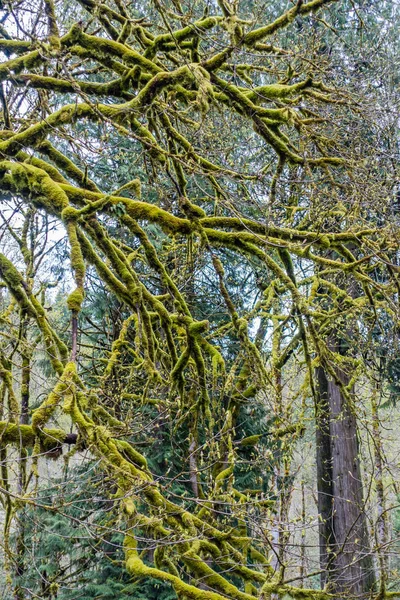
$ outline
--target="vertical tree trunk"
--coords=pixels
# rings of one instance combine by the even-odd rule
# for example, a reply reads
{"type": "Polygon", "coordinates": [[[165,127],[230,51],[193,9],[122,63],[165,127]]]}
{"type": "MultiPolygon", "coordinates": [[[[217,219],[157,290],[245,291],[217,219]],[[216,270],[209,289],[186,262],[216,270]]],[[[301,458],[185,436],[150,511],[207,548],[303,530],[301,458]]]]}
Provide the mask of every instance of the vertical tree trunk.
{"type": "Polygon", "coordinates": [[[376,493],[377,514],[376,529],[376,538],[378,549],[379,573],[380,582],[379,583],[379,597],[384,598],[388,578],[389,562],[386,547],[388,539],[388,526],[387,519],[386,502],[383,478],[383,449],[379,416],[377,398],[377,390],[376,387],[373,391],[371,399],[372,419],[372,425],[374,444],[375,481],[376,493]]]}
{"type": "Polygon", "coordinates": [[[21,337],[22,349],[21,381],[21,411],[19,420],[21,425],[25,425],[29,423],[29,405],[30,387],[31,365],[31,351],[28,346],[28,332],[29,318],[25,314],[23,317],[21,337]]]}
{"type": "MultiPolygon", "coordinates": [[[[340,386],[328,376],[323,368],[319,367],[317,373],[319,388],[319,407],[317,411],[317,444],[318,500],[320,519],[321,568],[327,570],[322,579],[323,583],[328,583],[341,598],[367,595],[374,587],[375,579],[372,556],[370,552],[367,523],[363,495],[358,444],[356,415],[342,391],[340,386]]],[[[346,386],[349,382],[349,376],[337,368],[337,378],[346,386]]]]}
{"type": "MultiPolygon", "coordinates": [[[[29,317],[26,315],[22,315],[21,344],[21,356],[22,360],[21,369],[21,397],[19,421],[21,425],[27,425],[29,422],[30,386],[31,368],[31,352],[28,342],[28,335],[29,317]]],[[[24,508],[17,512],[16,520],[16,563],[15,574],[18,580],[23,576],[25,569],[25,519],[24,508]]],[[[19,453],[20,453],[17,493],[22,496],[25,492],[26,484],[26,474],[28,451],[21,446],[19,453]]],[[[24,598],[24,592],[18,582],[15,588],[15,599],[20,600],[24,598]]]]}
{"type": "Polygon", "coordinates": [[[300,567],[300,587],[304,587],[304,577],[306,573],[306,514],[305,491],[304,479],[301,483],[301,518],[302,526],[301,537],[300,560],[301,558],[300,567]]]}
{"type": "Polygon", "coordinates": [[[332,555],[332,546],[334,539],[333,512],[333,493],[332,454],[330,427],[330,411],[328,393],[328,382],[324,371],[322,367],[316,368],[316,376],[319,392],[316,410],[316,451],[318,504],[319,524],[319,543],[321,575],[321,585],[324,586],[330,582],[330,571],[328,568],[328,562],[332,555]]]}

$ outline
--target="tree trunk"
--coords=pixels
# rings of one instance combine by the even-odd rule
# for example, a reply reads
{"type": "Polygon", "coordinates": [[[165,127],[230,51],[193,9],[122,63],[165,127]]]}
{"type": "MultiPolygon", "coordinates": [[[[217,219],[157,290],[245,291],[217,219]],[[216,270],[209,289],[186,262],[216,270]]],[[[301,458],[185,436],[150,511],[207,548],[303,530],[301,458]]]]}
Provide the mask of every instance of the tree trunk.
{"type": "Polygon", "coordinates": [[[319,543],[321,575],[321,585],[324,586],[330,582],[330,573],[328,569],[328,562],[332,552],[332,546],[334,539],[333,512],[333,493],[332,454],[332,447],[330,429],[330,411],[328,393],[328,382],[324,371],[322,367],[318,367],[316,372],[319,394],[316,409],[316,451],[318,504],[319,522],[319,543]]]}
{"type": "MultiPolygon", "coordinates": [[[[319,388],[319,407],[317,407],[317,460],[318,506],[320,517],[320,551],[321,567],[325,572],[322,577],[322,584],[328,583],[339,598],[366,596],[374,587],[375,579],[372,556],[370,552],[367,523],[363,497],[357,431],[356,415],[342,391],[340,386],[328,376],[323,368],[319,366],[317,373],[319,388]]],[[[337,377],[346,386],[349,381],[349,376],[337,368],[337,377]]]]}
{"type": "Polygon", "coordinates": [[[371,399],[372,419],[372,423],[374,443],[374,455],[375,471],[374,475],[375,479],[377,515],[375,536],[378,548],[379,576],[380,580],[379,591],[380,597],[384,598],[386,591],[386,586],[388,581],[389,563],[389,557],[387,553],[388,529],[385,492],[384,488],[383,473],[384,458],[383,455],[383,448],[377,398],[377,390],[375,386],[371,399]]]}

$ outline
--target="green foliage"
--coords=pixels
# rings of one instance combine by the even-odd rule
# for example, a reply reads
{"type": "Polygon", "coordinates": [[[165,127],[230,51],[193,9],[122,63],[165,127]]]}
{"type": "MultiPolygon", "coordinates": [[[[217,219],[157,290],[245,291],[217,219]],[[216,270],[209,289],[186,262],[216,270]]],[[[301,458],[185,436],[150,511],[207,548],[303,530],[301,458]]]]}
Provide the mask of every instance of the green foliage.
{"type": "MultiPolygon", "coordinates": [[[[132,582],[124,567],[122,544],[124,534],[116,517],[111,511],[114,501],[108,499],[109,491],[94,462],[83,467],[75,467],[68,472],[68,478],[56,480],[51,488],[42,488],[38,495],[36,506],[27,507],[18,515],[19,522],[24,531],[24,549],[23,560],[18,563],[21,575],[14,578],[13,583],[23,589],[29,589],[31,594],[36,594],[43,598],[56,598],[60,600],[112,600],[116,598],[123,600],[139,599],[158,600],[174,600],[176,596],[168,584],[152,580],[132,582]],[[58,585],[56,595],[52,592],[54,584],[58,585]]],[[[18,543],[18,533],[14,538],[14,543],[18,543]]]]}

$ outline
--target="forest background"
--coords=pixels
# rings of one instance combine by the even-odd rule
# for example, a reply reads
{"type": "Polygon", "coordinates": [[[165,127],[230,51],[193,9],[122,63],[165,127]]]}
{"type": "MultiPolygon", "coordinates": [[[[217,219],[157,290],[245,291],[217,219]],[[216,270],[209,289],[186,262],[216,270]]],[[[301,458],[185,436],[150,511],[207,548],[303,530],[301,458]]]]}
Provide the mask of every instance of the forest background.
{"type": "Polygon", "coordinates": [[[265,600],[307,598],[315,600],[400,597],[399,426],[400,361],[399,356],[400,226],[399,149],[399,3],[385,0],[234,1],[124,0],[3,0],[0,4],[0,325],[0,489],[1,513],[0,591],[2,599],[56,599],[265,600]]]}

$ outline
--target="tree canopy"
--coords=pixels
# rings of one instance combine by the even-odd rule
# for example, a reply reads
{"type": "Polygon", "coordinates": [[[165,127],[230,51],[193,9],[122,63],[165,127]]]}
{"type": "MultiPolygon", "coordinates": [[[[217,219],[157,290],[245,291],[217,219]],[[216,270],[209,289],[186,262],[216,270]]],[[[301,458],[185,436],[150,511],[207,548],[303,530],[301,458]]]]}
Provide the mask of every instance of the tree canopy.
{"type": "MultiPolygon", "coordinates": [[[[285,3],[145,1],[139,2],[80,0],[77,4],[25,1],[4,4],[0,31],[2,126],[0,133],[1,243],[0,276],[3,288],[0,349],[2,472],[5,518],[5,553],[10,573],[17,558],[10,541],[14,518],[23,505],[55,510],[50,500],[35,496],[39,480],[38,458],[43,452],[59,458],[65,444],[96,459],[107,480],[115,528],[123,537],[124,565],[128,576],[168,582],[179,599],[252,600],[279,597],[326,599],[335,596],[335,576],[321,590],[304,587],[286,576],[286,555],[275,548],[265,524],[279,514],[281,523],[287,519],[285,500],[294,448],[313,418],[324,432],[324,381],[337,388],[342,413],[353,419],[361,388],[385,386],[394,372],[399,318],[399,209],[397,184],[395,95],[385,71],[371,76],[370,65],[353,51],[350,41],[374,14],[373,2],[363,18],[351,1],[315,0],[285,3]],[[180,439],[174,465],[154,465],[157,435],[180,439]],[[280,464],[278,476],[259,462],[272,449],[280,464]],[[15,451],[18,447],[21,465],[16,488],[9,467],[15,451]],[[280,480],[275,496],[265,480],[280,480]],[[183,481],[184,492],[176,492],[174,478],[183,481]]],[[[352,552],[366,553],[366,523],[355,520],[352,552]]],[[[339,544],[325,532],[328,557],[322,564],[328,571],[339,544]]],[[[288,530],[281,529],[278,547],[283,549],[288,530]]],[[[335,573],[350,566],[347,562],[331,567],[335,573]]],[[[383,576],[380,598],[389,593],[383,576]]],[[[56,584],[45,593],[56,595],[56,584]]]]}

